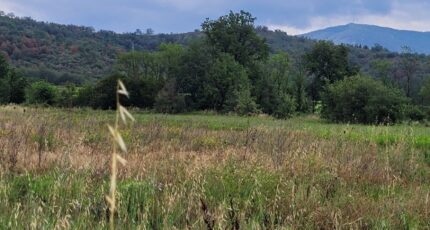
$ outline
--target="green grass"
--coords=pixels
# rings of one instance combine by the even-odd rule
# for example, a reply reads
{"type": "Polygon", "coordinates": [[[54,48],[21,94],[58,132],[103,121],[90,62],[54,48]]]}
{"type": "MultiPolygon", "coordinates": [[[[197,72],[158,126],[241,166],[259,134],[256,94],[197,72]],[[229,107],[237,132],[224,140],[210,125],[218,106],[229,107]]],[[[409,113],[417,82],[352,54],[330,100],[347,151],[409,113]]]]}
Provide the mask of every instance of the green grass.
{"type": "MultiPolygon", "coordinates": [[[[268,117],[243,117],[203,113],[174,115],[152,114],[133,110],[137,123],[122,127],[122,133],[130,153],[124,156],[130,163],[119,171],[118,190],[119,209],[116,215],[117,226],[123,229],[202,229],[209,227],[231,229],[238,225],[243,229],[322,229],[345,228],[388,229],[425,229],[430,227],[429,195],[430,191],[430,129],[422,125],[367,126],[363,125],[331,124],[314,116],[295,117],[287,120],[278,120],[268,117]]],[[[2,108],[0,142],[4,152],[0,166],[0,229],[49,229],[60,228],[83,229],[105,229],[108,225],[108,209],[104,197],[109,188],[109,156],[110,146],[106,125],[114,119],[114,113],[109,111],[42,109],[34,109],[23,113],[8,107],[2,108]],[[42,166],[37,165],[39,143],[46,143],[49,147],[42,149],[42,166]],[[39,131],[42,126],[46,132],[39,131]]]]}

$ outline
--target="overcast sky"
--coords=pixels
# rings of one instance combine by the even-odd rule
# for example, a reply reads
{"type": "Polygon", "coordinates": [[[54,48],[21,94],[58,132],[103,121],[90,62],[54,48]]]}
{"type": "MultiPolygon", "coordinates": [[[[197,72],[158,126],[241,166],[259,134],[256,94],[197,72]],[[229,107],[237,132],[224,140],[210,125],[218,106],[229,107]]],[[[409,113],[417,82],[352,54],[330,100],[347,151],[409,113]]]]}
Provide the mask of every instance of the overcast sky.
{"type": "Polygon", "coordinates": [[[290,0],[219,0],[215,1],[207,0],[0,0],[0,10],[7,12],[12,12],[19,16],[29,16],[37,20],[68,24],[91,26],[97,29],[112,30],[118,32],[133,32],[137,29],[144,30],[151,27],[156,33],[187,32],[200,28],[200,24],[208,17],[214,19],[229,12],[229,10],[237,11],[242,9],[250,12],[257,18],[256,25],[265,25],[272,29],[280,29],[290,34],[298,34],[335,25],[346,24],[352,22],[357,23],[372,24],[400,29],[424,31],[430,31],[430,0],[290,0]]]}

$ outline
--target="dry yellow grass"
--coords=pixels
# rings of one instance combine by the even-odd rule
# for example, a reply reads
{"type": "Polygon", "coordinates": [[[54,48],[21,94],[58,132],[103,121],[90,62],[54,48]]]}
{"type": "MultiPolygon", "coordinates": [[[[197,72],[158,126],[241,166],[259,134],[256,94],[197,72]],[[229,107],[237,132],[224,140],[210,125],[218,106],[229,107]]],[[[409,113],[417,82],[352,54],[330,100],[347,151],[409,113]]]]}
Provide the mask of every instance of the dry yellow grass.
{"type": "MultiPolygon", "coordinates": [[[[430,168],[426,156],[428,149],[415,147],[404,141],[388,145],[382,145],[363,139],[344,139],[341,132],[333,137],[322,137],[309,130],[294,129],[280,126],[254,125],[244,129],[214,129],[202,126],[194,126],[193,121],[188,122],[172,123],[169,115],[163,120],[150,119],[154,115],[136,115],[136,123],[124,125],[121,134],[128,148],[128,153],[122,156],[127,160],[127,167],[118,167],[118,225],[127,228],[162,228],[167,229],[236,228],[273,229],[294,228],[350,229],[383,228],[396,229],[429,227],[429,175],[430,168]]],[[[77,228],[88,226],[106,227],[109,222],[99,210],[107,210],[107,206],[100,205],[100,195],[104,194],[110,173],[109,166],[110,138],[106,131],[106,124],[115,118],[115,114],[109,112],[74,110],[65,112],[53,109],[15,108],[1,108],[0,126],[1,167],[0,202],[0,225],[12,229],[31,223],[37,228],[56,225],[77,228]],[[26,194],[19,190],[23,174],[30,178],[26,194]],[[50,191],[41,190],[45,182],[54,187],[50,191]]]]}

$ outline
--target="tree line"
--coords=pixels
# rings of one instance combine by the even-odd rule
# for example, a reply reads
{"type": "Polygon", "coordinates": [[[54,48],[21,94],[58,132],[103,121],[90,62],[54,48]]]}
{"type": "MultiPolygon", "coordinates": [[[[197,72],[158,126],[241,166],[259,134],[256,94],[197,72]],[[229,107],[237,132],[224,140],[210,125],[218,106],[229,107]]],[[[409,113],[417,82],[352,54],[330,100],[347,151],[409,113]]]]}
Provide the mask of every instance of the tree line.
{"type": "MultiPolygon", "coordinates": [[[[250,13],[242,11],[237,13],[232,12],[215,20],[206,19],[202,24],[202,36],[190,41],[187,46],[171,43],[163,43],[154,51],[135,51],[120,54],[110,75],[94,83],[78,86],[71,84],[58,86],[42,81],[30,83],[15,70],[9,66],[4,58],[0,58],[0,81],[2,89],[0,97],[1,103],[17,103],[44,104],[64,107],[85,106],[103,109],[114,109],[116,105],[114,91],[117,79],[124,81],[128,86],[131,96],[130,100],[124,101],[125,105],[154,110],[163,113],[177,113],[201,110],[213,110],[224,113],[232,112],[241,115],[250,115],[264,113],[279,118],[287,118],[297,113],[321,113],[322,117],[338,122],[379,123],[393,123],[406,119],[423,120],[426,116],[426,107],[410,97],[410,81],[406,80],[406,85],[399,85],[383,72],[383,63],[375,63],[381,66],[379,75],[372,77],[364,76],[350,59],[349,47],[324,41],[318,42],[300,58],[293,58],[287,53],[281,50],[271,54],[267,41],[257,34],[254,24],[255,19],[250,13]]],[[[413,76],[414,66],[411,56],[404,56],[405,76],[413,76]]],[[[421,99],[430,98],[430,81],[425,81],[420,92],[421,99]]]]}

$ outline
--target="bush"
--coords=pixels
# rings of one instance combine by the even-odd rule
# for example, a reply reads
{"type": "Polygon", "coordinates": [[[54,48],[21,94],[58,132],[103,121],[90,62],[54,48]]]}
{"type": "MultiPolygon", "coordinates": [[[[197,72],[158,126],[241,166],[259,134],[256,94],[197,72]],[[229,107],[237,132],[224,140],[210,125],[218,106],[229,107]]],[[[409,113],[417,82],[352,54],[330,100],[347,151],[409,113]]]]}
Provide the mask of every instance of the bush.
{"type": "Polygon", "coordinates": [[[408,100],[400,90],[387,87],[381,82],[375,80],[369,77],[355,76],[334,83],[328,86],[322,96],[322,117],[335,122],[370,123],[394,123],[403,119],[405,107],[408,100]]]}
{"type": "Polygon", "coordinates": [[[248,88],[238,91],[237,90],[235,94],[236,96],[236,106],[235,104],[234,110],[237,114],[242,115],[252,115],[257,114],[260,112],[256,103],[252,97],[251,98],[250,90],[248,88]]]}
{"type": "Polygon", "coordinates": [[[76,86],[72,84],[69,84],[63,87],[59,87],[56,101],[56,105],[60,107],[68,107],[70,108],[77,105],[76,103],[77,99],[77,94],[78,92],[76,86]]]}
{"type": "Polygon", "coordinates": [[[278,100],[277,106],[274,111],[273,116],[279,119],[283,119],[291,117],[291,115],[295,112],[296,108],[296,104],[294,99],[289,95],[287,94],[283,94],[285,95],[281,95],[281,96],[278,100]]]}
{"type": "Polygon", "coordinates": [[[406,117],[411,120],[414,121],[423,121],[425,119],[425,115],[424,111],[419,108],[419,107],[415,105],[411,105],[406,107],[406,117]]]}
{"type": "Polygon", "coordinates": [[[77,94],[74,102],[76,106],[83,107],[89,107],[94,106],[95,90],[95,86],[90,84],[87,84],[77,89],[77,94]]]}
{"type": "Polygon", "coordinates": [[[186,106],[185,102],[185,98],[183,94],[180,94],[177,92],[176,81],[175,79],[170,79],[170,80],[166,82],[165,86],[161,89],[156,98],[154,107],[157,112],[166,113],[179,113],[185,111],[186,106]]]}
{"type": "Polygon", "coordinates": [[[39,81],[32,84],[27,88],[26,95],[26,99],[28,103],[33,104],[43,104],[52,105],[56,102],[57,94],[57,90],[54,86],[49,83],[43,81],[39,81]]]}

